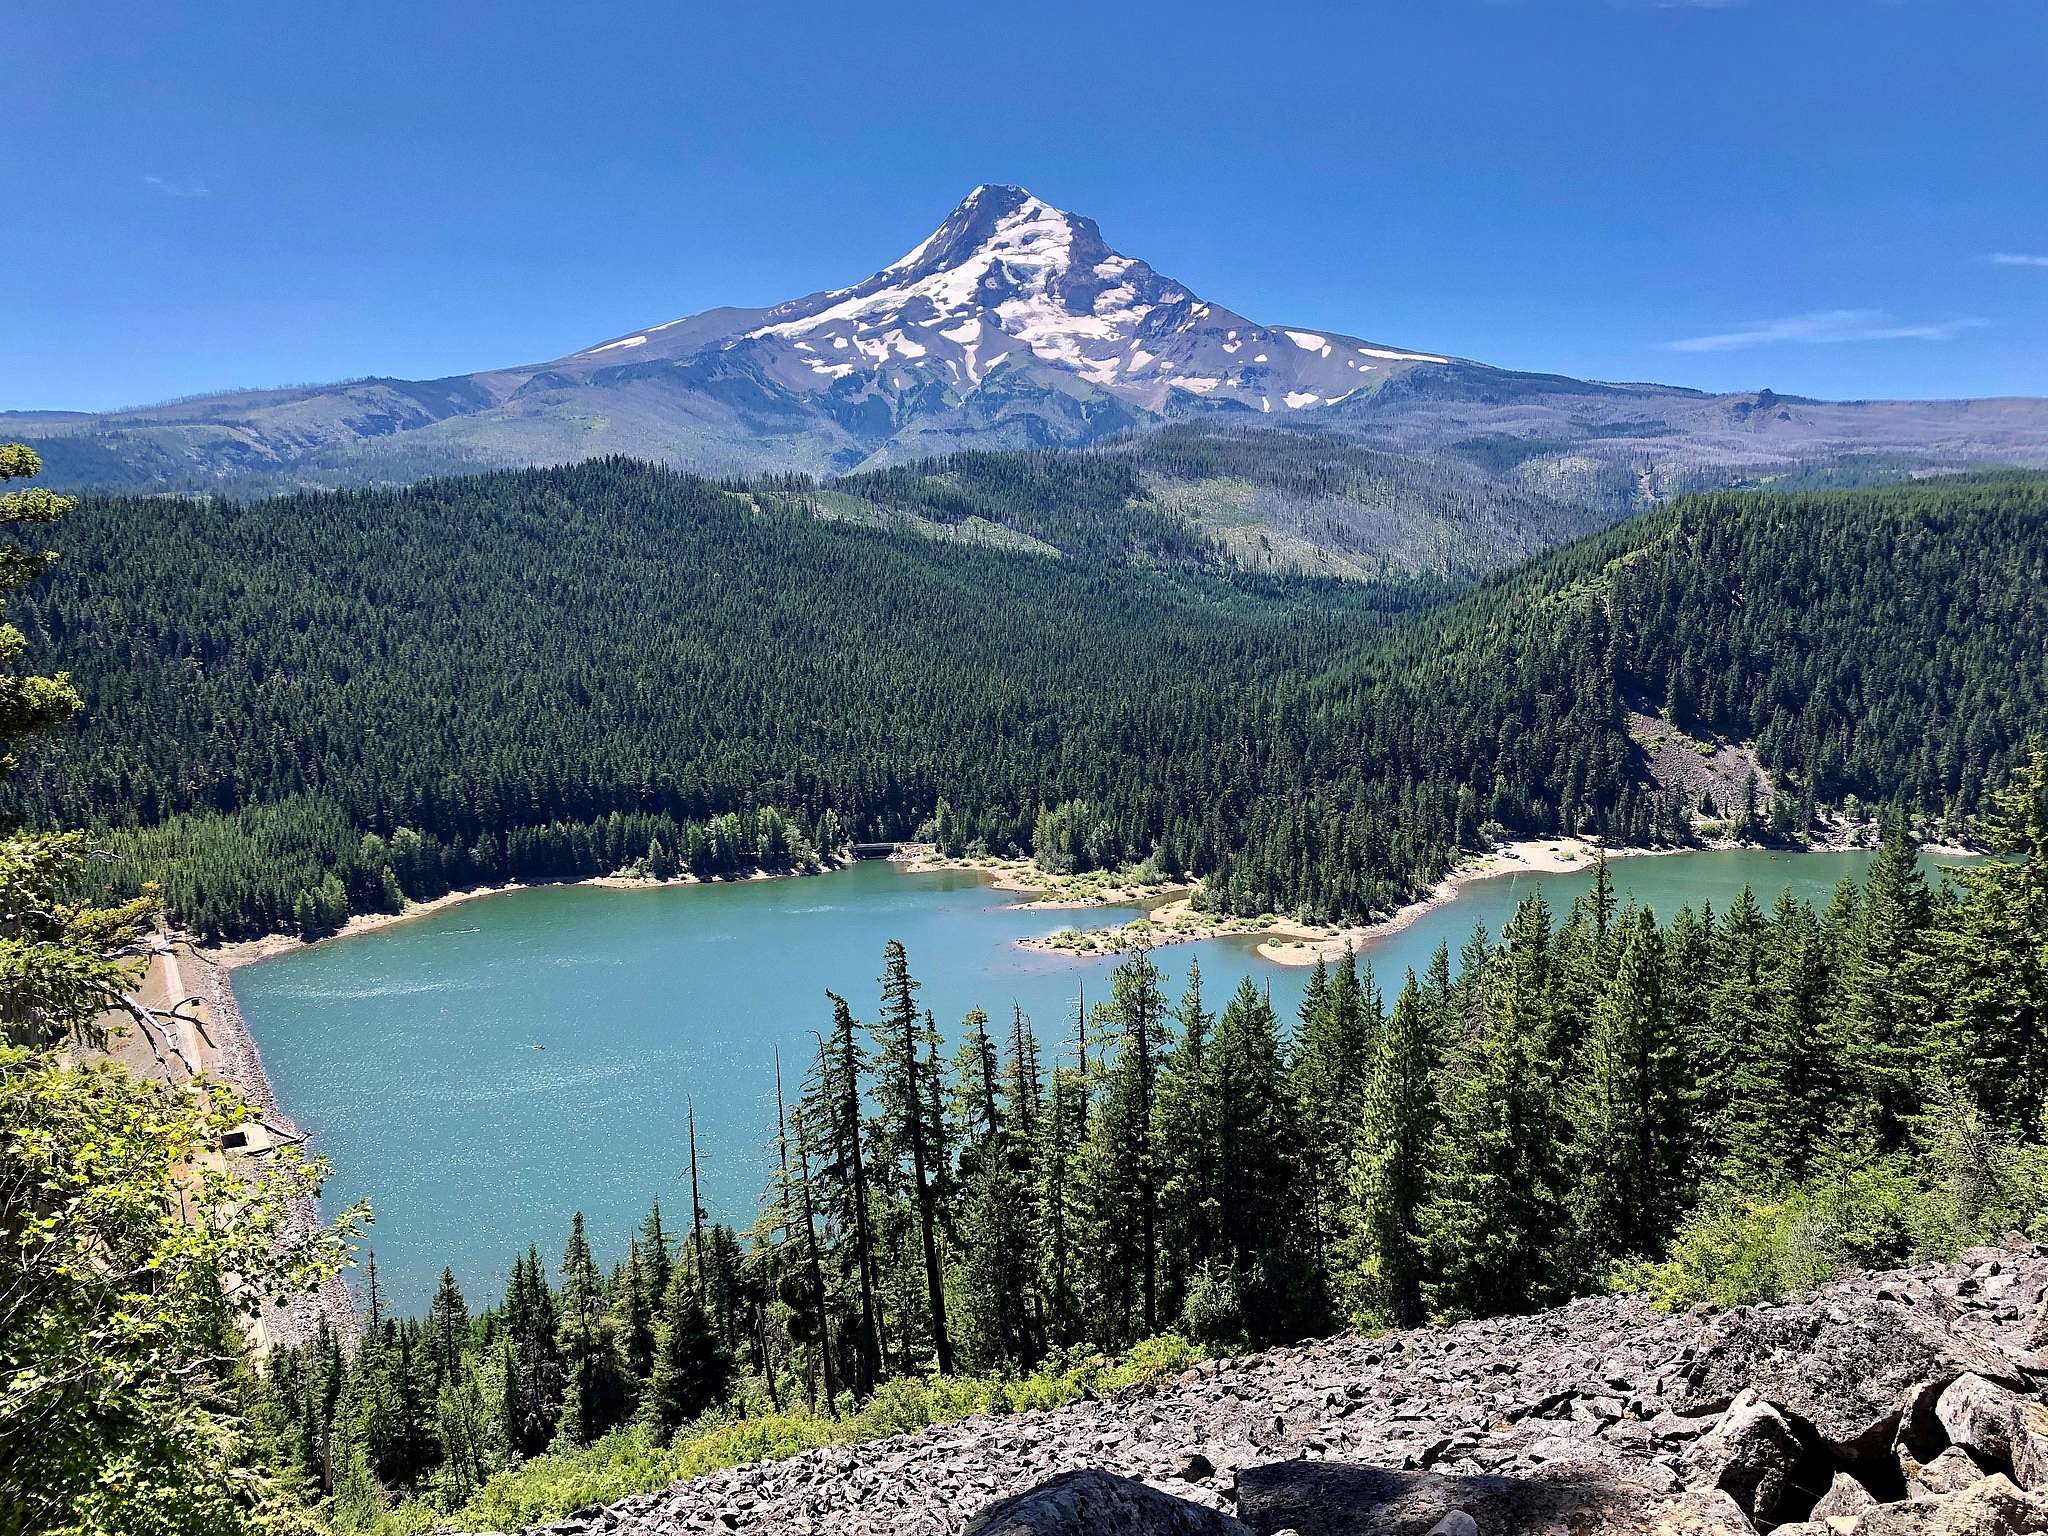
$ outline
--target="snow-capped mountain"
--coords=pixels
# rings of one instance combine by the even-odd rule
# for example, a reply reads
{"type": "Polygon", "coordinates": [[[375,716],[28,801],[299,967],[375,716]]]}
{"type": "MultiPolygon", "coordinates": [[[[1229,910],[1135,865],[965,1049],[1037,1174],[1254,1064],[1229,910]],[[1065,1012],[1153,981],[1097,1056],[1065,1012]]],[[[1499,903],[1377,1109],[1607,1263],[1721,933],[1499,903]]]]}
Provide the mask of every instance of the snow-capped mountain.
{"type": "Polygon", "coordinates": [[[1094,221],[1066,212],[1016,186],[984,185],[976,188],[931,235],[898,261],[851,287],[819,293],[760,312],[724,312],[711,334],[699,315],[605,341],[555,365],[584,371],[657,358],[675,360],[712,349],[792,392],[827,396],[852,408],[885,401],[894,414],[962,408],[1005,367],[1040,387],[1083,398],[1094,391],[1161,416],[1190,406],[1285,414],[1339,405],[1412,365],[1447,365],[1451,359],[1298,328],[1265,326],[1199,298],[1187,286],[1108,246],[1094,221]]]}
{"type": "Polygon", "coordinates": [[[120,413],[0,413],[0,433],[38,446],[53,483],[151,489],[259,488],[412,479],[428,474],[626,454],[717,474],[792,469],[828,474],[962,448],[1084,447],[1120,432],[1189,419],[1228,428],[1288,427],[1406,453],[1459,457],[1469,468],[1574,502],[1734,480],[1762,471],[1886,455],[1885,472],[1958,462],[2048,462],[2048,403],[2030,400],[1826,403],[1768,393],[1721,396],[1651,384],[1606,384],[1501,369],[1424,350],[1376,343],[1311,324],[1270,325],[1225,308],[1105,242],[1096,224],[1011,185],[982,185],[902,258],[859,282],[767,308],[718,308],[611,338],[557,360],[427,381],[374,378],[311,388],[233,392],[120,413]]]}

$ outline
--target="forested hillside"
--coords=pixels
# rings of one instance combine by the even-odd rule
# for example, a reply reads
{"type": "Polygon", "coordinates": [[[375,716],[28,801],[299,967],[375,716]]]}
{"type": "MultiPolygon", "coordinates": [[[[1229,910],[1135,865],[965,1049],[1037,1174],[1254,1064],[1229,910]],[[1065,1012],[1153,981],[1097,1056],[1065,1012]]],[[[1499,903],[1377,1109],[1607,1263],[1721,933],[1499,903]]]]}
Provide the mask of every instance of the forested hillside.
{"type": "Polygon", "coordinates": [[[1424,886],[1487,828],[1599,831],[1637,842],[1690,834],[1636,772],[1626,706],[1670,709],[1681,726],[1751,739],[1801,812],[1856,797],[1957,817],[1972,812],[2048,706],[2048,481],[2029,476],[1939,481],[1881,491],[1692,499],[1576,545],[1439,607],[1434,584],[1313,580],[1130,558],[1136,541],[1179,536],[1134,514],[1094,548],[1072,510],[1122,497],[1121,467],[1034,469],[1054,505],[1031,532],[1072,552],[1055,558],[816,518],[788,483],[739,488],[613,460],[580,466],[258,502],[111,500],[86,503],[53,536],[63,560],[20,609],[34,656],[68,663],[88,705],[77,732],[39,752],[14,789],[34,818],[164,830],[116,838],[115,885],[164,875],[173,912],[213,932],[289,924],[333,872],[353,910],[508,875],[597,874],[689,843],[688,824],[769,807],[806,842],[907,837],[933,824],[951,845],[1026,850],[1042,810],[1058,809],[1084,865],[1144,860],[1210,877],[1208,898],[1240,911],[1381,912],[1424,886]]]}
{"type": "Polygon", "coordinates": [[[1618,467],[1594,493],[1548,485],[1486,439],[1452,446],[1451,452],[1427,456],[1381,451],[1326,433],[1188,422],[1121,437],[1094,451],[966,452],[839,478],[814,495],[814,503],[830,513],[849,506],[940,532],[986,521],[1065,551],[1360,578],[1474,576],[1524,560],[1625,517],[1635,501],[1635,479],[1618,467]]]}

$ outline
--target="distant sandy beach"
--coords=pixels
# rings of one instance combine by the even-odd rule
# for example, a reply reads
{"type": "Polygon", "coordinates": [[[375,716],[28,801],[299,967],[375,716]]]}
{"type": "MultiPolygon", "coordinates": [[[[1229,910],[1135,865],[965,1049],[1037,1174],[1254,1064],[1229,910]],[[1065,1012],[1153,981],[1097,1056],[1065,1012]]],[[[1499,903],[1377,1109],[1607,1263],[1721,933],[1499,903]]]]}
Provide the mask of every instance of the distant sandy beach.
{"type": "Polygon", "coordinates": [[[690,874],[666,879],[606,875],[574,880],[548,880],[482,885],[448,893],[425,901],[412,902],[396,913],[364,913],[351,915],[335,932],[310,939],[293,934],[278,933],[209,945],[194,944],[194,951],[209,962],[230,970],[265,958],[366,933],[425,916],[468,901],[517,891],[567,885],[636,890],[705,884],[726,884],[762,880],[807,877],[844,867],[846,860],[824,861],[816,870],[756,869],[745,874],[707,879],[690,874]]]}

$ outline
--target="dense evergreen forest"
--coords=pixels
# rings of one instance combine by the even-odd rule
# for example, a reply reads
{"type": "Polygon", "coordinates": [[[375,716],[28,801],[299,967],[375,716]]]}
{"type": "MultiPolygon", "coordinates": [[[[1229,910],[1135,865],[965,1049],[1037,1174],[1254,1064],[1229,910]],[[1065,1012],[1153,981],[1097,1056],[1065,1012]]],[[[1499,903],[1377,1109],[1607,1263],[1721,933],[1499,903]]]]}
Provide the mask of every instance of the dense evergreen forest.
{"type": "Polygon", "coordinates": [[[473,1312],[451,1272],[424,1320],[388,1316],[367,1276],[368,1328],[353,1359],[331,1333],[274,1361],[253,1392],[287,1477],[359,1526],[408,1493],[462,1527],[543,1518],[599,1487],[615,1493],[710,1463],[915,1424],[940,1403],[1023,1407],[1078,1392],[1100,1354],[1172,1362],[1325,1332],[1528,1311],[1611,1286],[1647,1286],[1667,1304],[1739,1301],[1817,1282],[1843,1265],[1900,1262],[2048,1217],[2048,1149],[2040,1140],[2048,1069],[2048,758],[2037,753],[1988,818],[1987,835],[2006,856],[1931,889],[1899,820],[1861,887],[1845,881],[1824,909],[1742,893],[1724,912],[1619,907],[1602,864],[1589,893],[1562,915],[1532,897],[1497,937],[1476,931],[1458,958],[1440,948],[1424,975],[1379,979],[1349,956],[1315,972],[1297,1018],[1282,1021],[1249,979],[1225,1000],[1204,995],[1198,971],[1176,1001],[1143,954],[1117,971],[1112,994],[1047,1042],[1029,1018],[968,1015],[949,1063],[900,945],[890,944],[864,1022],[836,995],[821,1010],[819,1051],[779,1094],[780,1165],[750,1232],[653,1211],[608,1274],[575,1221],[558,1267],[533,1250],[515,1262],[504,1299],[473,1312]]]}
{"type": "Polygon", "coordinates": [[[77,728],[38,754],[11,792],[34,821],[114,828],[102,881],[117,893],[160,879],[173,915],[209,934],[316,925],[353,911],[510,876],[587,875],[668,858],[722,816],[748,823],[720,858],[746,860],[764,807],[801,849],[935,832],[951,847],[1028,852],[1048,811],[1082,866],[1143,861],[1208,877],[1204,899],[1238,910],[1364,916],[1405,901],[1490,830],[1595,832],[1637,843],[1690,836],[1689,821],[1636,773],[1627,708],[1662,710],[1687,729],[1751,741],[1801,817],[1853,797],[1957,821],[1975,811],[2048,705],[2048,480],[2023,476],[1939,480],[1881,491],[1696,497],[1583,541],[1444,603],[1438,582],[1356,583],[1244,573],[1217,559],[1133,558],[1202,545],[1143,514],[1097,524],[1023,506],[1123,506],[1128,464],[964,455],[954,470],[984,485],[974,513],[1072,547],[1061,557],[963,545],[812,516],[801,486],[725,485],[621,461],[257,502],[102,499],[82,505],[53,535],[61,560],[18,606],[33,657],[66,663],[88,706],[77,728]],[[1118,529],[1114,550],[1089,546],[1089,527],[1118,529]]]}

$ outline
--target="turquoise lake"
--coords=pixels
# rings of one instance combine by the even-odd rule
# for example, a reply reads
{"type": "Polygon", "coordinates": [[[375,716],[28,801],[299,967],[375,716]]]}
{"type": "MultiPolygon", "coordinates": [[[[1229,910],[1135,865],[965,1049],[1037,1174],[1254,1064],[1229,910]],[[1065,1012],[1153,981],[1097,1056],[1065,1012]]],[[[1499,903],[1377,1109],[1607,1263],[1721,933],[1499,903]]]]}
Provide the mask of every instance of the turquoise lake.
{"type": "MultiPolygon", "coordinates": [[[[686,1111],[695,1102],[704,1203],[712,1217],[751,1223],[774,1148],[774,1050],[793,1097],[830,1011],[825,989],[841,992],[864,1019],[874,1010],[884,942],[901,939],[926,1003],[949,1029],[976,1005],[1001,1022],[1019,1002],[1049,1049],[1067,1037],[1077,991],[1103,996],[1114,961],[1031,953],[1014,941],[1067,926],[1114,925],[1134,910],[1028,911],[967,873],[914,873],[872,861],[813,878],[654,888],[545,887],[487,897],[364,934],[292,951],[235,972],[234,990],[282,1103],[333,1165],[326,1205],[371,1198],[378,1214],[368,1237],[393,1307],[422,1311],[444,1264],[452,1265],[473,1302],[497,1298],[511,1259],[535,1241],[551,1265],[558,1260],[572,1210],[583,1209],[601,1260],[614,1261],[655,1195],[679,1223],[689,1212],[686,1111]]],[[[1619,892],[1666,914],[1689,902],[1722,905],[1746,882],[1767,908],[1781,888],[1820,901],[1843,874],[1860,874],[1870,855],[1738,851],[1615,860],[1619,892]]],[[[1444,940],[1456,951],[1478,922],[1495,931],[1533,889],[1560,911],[1590,884],[1588,873],[1504,875],[1465,886],[1456,899],[1361,951],[1389,993],[1444,940]]],[[[1212,1008],[1250,974],[1290,1019],[1308,972],[1259,960],[1246,940],[1219,940],[1157,951],[1175,996],[1197,957],[1212,1008]]]]}

